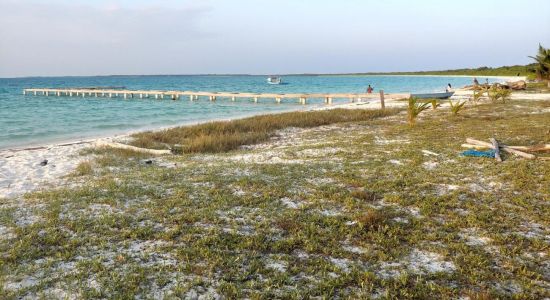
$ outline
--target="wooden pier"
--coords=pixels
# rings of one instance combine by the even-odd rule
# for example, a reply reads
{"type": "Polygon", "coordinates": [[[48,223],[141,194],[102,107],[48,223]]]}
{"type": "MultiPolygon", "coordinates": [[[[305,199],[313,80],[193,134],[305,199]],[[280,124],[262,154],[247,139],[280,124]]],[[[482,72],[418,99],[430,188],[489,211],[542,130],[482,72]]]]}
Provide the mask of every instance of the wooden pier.
{"type": "Polygon", "coordinates": [[[137,98],[141,99],[146,98],[179,100],[183,98],[192,101],[197,101],[201,97],[214,101],[220,98],[229,99],[232,101],[239,99],[249,99],[256,103],[263,99],[271,99],[280,104],[285,99],[291,99],[299,101],[300,104],[307,104],[308,100],[313,98],[320,99],[324,99],[325,104],[332,104],[334,99],[347,99],[351,102],[366,100],[380,100],[383,108],[384,99],[389,100],[394,100],[408,98],[411,94],[386,94],[382,91],[373,94],[361,93],[330,93],[326,94],[322,93],[317,94],[299,93],[284,94],[268,93],[242,93],[220,92],[172,91],[148,90],[130,90],[108,89],[74,89],[31,88],[22,90],[24,95],[29,95],[79,97],[106,97],[108,98],[121,97],[125,99],[137,98]]]}

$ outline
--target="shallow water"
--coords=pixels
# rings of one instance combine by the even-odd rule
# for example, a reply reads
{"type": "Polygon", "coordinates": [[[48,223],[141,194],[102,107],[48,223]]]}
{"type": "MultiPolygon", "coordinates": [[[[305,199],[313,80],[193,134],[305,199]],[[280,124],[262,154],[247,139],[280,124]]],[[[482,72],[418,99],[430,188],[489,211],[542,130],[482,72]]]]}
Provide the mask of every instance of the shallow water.
{"type": "MultiPolygon", "coordinates": [[[[146,99],[99,98],[89,97],[82,98],[31,96],[22,94],[22,89],[45,87],[53,88],[74,87],[124,87],[128,89],[239,92],[274,93],[356,93],[365,92],[366,85],[370,84],[377,90],[382,89],[389,93],[404,92],[426,92],[443,91],[448,82],[457,88],[472,83],[472,78],[464,77],[377,76],[285,76],[283,85],[267,85],[265,76],[100,76],[98,77],[56,77],[0,79],[0,149],[111,135],[137,130],[149,129],[219,119],[227,119],[264,113],[311,108],[311,105],[323,105],[321,99],[313,99],[307,107],[298,104],[298,101],[288,100],[279,105],[267,99],[256,104],[248,100],[241,99],[234,103],[221,99],[215,102],[210,102],[204,99],[194,102],[183,99],[179,101],[146,99]]],[[[348,100],[342,99],[334,102],[344,102],[348,100]]],[[[499,79],[490,79],[491,82],[499,79]]]]}

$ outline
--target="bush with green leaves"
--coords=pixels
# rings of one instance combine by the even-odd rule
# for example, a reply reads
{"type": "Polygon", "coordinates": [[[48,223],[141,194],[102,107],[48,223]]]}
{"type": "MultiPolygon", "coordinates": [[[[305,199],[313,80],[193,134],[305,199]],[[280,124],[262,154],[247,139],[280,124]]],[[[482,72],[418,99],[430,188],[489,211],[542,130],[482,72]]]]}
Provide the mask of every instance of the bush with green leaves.
{"type": "Polygon", "coordinates": [[[479,100],[480,100],[483,95],[483,91],[478,91],[474,90],[473,92],[473,96],[472,101],[473,99],[474,104],[477,104],[479,100]]]}
{"type": "Polygon", "coordinates": [[[436,99],[432,99],[431,101],[431,105],[434,110],[438,107],[442,106],[440,105],[438,100],[436,99]]]}
{"type": "Polygon", "coordinates": [[[496,102],[499,98],[500,97],[499,92],[499,88],[495,85],[494,85],[489,89],[487,91],[487,95],[489,99],[493,102],[496,102]]]}
{"type": "Polygon", "coordinates": [[[499,97],[502,101],[504,103],[508,100],[510,99],[512,92],[510,89],[507,89],[501,88],[498,93],[499,95],[499,97]]]}
{"type": "Polygon", "coordinates": [[[418,101],[418,98],[414,97],[410,97],[408,100],[408,110],[407,108],[408,116],[408,122],[411,127],[415,125],[416,121],[416,119],[421,112],[429,108],[430,104],[429,102],[425,102],[423,103],[418,101]]]}
{"type": "Polygon", "coordinates": [[[487,93],[489,98],[492,102],[496,102],[500,99],[504,104],[507,100],[509,100],[512,93],[512,91],[495,85],[493,85],[488,91],[487,93]]]}
{"type": "Polygon", "coordinates": [[[452,115],[456,116],[464,107],[466,103],[466,101],[462,102],[458,101],[455,103],[452,102],[454,101],[450,101],[450,107],[452,115]]]}

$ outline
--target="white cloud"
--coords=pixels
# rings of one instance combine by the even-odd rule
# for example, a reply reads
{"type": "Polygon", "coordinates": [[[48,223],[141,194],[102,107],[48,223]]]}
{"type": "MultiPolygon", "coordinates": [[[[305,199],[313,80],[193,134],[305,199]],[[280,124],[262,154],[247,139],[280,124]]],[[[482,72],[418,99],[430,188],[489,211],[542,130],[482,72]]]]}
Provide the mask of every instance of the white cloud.
{"type": "Polygon", "coordinates": [[[183,51],[196,41],[210,37],[212,34],[200,28],[200,20],[209,13],[210,8],[201,6],[191,5],[174,8],[156,6],[127,8],[111,4],[99,6],[74,5],[57,3],[49,4],[38,2],[0,1],[0,76],[37,75],[113,73],[133,73],[134,68],[153,69],[157,57],[164,57],[176,48],[183,51]]]}

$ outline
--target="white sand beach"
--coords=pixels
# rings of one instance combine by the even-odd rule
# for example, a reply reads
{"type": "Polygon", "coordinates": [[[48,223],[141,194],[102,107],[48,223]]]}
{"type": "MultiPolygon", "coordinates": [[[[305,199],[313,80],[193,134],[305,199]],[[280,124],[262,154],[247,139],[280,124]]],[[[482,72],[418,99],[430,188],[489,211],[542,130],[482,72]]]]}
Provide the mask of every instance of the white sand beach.
{"type": "MultiPolygon", "coordinates": [[[[28,192],[49,188],[53,186],[63,186],[69,183],[64,177],[71,173],[80,163],[91,158],[79,154],[83,149],[101,144],[112,142],[121,142],[128,139],[129,135],[136,132],[133,131],[127,134],[81,141],[71,141],[61,144],[55,144],[39,146],[30,148],[16,149],[0,150],[0,198],[7,198],[20,196],[28,192]],[[46,165],[40,165],[44,160],[48,160],[46,165]]],[[[354,103],[336,104],[329,106],[312,108],[309,110],[319,110],[340,108],[353,109],[375,109],[380,107],[379,101],[362,101],[354,103]]],[[[404,106],[404,102],[387,101],[386,107],[404,106]]]]}
{"type": "Polygon", "coordinates": [[[0,198],[5,197],[13,197],[21,195],[27,192],[63,185],[67,183],[63,178],[75,169],[78,164],[88,158],[78,154],[83,149],[89,147],[100,141],[111,141],[115,138],[104,138],[100,139],[83,141],[74,141],[73,143],[54,145],[50,145],[25,149],[5,150],[0,150],[0,198]]]}

